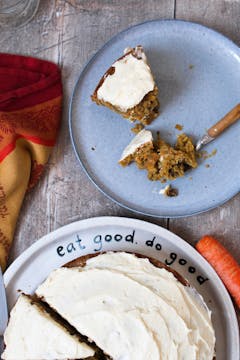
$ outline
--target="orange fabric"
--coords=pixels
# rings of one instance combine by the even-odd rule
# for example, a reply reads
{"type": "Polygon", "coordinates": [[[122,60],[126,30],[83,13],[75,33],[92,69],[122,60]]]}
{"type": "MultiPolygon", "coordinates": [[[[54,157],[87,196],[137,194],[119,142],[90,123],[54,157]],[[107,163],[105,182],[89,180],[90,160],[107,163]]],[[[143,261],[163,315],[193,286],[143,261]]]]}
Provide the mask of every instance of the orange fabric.
{"type": "Polygon", "coordinates": [[[0,111],[0,161],[1,161],[15,148],[16,140],[20,138],[26,139],[32,142],[48,146],[53,146],[55,142],[59,118],[61,111],[61,97],[50,100],[41,104],[28,108],[15,111],[7,112],[0,111]]]}
{"type": "Polygon", "coordinates": [[[61,114],[62,91],[60,73],[56,65],[37,59],[13,55],[0,54],[0,264],[3,270],[6,268],[9,253],[18,216],[26,191],[34,186],[39,178],[49,157],[56,140],[61,114]],[[9,84],[5,83],[9,78],[9,84]]]}

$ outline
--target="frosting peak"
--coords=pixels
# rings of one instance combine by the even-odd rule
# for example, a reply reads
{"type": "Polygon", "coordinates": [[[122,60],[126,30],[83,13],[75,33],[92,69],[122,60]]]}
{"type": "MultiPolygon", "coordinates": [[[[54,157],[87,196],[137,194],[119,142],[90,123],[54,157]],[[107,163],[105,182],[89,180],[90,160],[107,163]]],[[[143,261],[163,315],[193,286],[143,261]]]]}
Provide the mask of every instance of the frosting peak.
{"type": "Polygon", "coordinates": [[[121,58],[116,61],[111,68],[115,70],[106,74],[102,85],[98,88],[97,93],[98,98],[115,106],[121,111],[126,112],[127,110],[132,108],[140,103],[146,94],[153,90],[155,83],[149,66],[147,63],[146,56],[141,46],[129,51],[121,58]]]}

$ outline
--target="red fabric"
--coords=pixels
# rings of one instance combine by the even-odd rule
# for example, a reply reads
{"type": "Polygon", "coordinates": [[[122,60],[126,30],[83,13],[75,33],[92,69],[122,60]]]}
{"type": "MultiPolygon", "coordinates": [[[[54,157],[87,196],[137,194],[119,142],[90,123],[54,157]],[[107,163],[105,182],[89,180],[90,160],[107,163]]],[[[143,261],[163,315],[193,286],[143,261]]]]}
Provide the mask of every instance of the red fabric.
{"type": "Polygon", "coordinates": [[[48,160],[56,140],[61,117],[62,101],[62,89],[60,71],[55,64],[34,58],[7,54],[0,54],[0,266],[5,269],[17,219],[25,193],[36,184],[48,160]]]}
{"type": "Polygon", "coordinates": [[[36,105],[62,95],[62,90],[60,69],[54,64],[50,62],[34,58],[17,55],[5,54],[0,54],[0,111],[12,111],[36,105]]]}
{"type": "Polygon", "coordinates": [[[0,54],[0,163],[10,153],[14,150],[18,139],[24,139],[34,143],[49,146],[54,146],[59,125],[61,113],[62,88],[60,71],[57,65],[47,61],[18,55],[4,54],[0,54]]]}

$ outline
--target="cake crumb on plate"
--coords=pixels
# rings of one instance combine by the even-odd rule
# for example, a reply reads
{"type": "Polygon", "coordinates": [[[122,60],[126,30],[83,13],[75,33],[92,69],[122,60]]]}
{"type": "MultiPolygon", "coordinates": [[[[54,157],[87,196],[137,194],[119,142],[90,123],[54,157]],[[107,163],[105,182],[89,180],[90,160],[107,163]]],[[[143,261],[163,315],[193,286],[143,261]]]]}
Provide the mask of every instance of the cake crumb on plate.
{"type": "Polygon", "coordinates": [[[175,130],[176,129],[180,131],[183,130],[183,125],[179,124],[176,124],[175,126],[175,130]]]}
{"type": "Polygon", "coordinates": [[[159,191],[159,194],[166,195],[164,196],[170,197],[174,197],[178,196],[178,189],[174,188],[169,184],[170,185],[168,185],[164,188],[159,191]]]}
{"type": "Polygon", "coordinates": [[[136,134],[137,134],[142,130],[144,129],[144,125],[140,123],[137,123],[132,129],[131,127],[131,131],[136,134]]]}

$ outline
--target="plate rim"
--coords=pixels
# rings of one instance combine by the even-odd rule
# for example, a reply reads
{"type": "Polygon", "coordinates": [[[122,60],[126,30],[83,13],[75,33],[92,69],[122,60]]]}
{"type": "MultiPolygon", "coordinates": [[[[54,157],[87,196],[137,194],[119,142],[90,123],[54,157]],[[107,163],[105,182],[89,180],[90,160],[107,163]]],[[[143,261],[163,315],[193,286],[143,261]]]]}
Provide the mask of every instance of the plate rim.
{"type": "MultiPolygon", "coordinates": [[[[143,230],[158,234],[166,238],[170,242],[176,243],[182,247],[193,260],[197,259],[198,262],[205,267],[207,272],[208,272],[213,276],[213,280],[218,282],[218,287],[224,295],[224,299],[223,303],[224,309],[228,309],[228,314],[231,314],[230,318],[232,319],[231,326],[232,334],[239,340],[239,329],[236,312],[230,296],[222,281],[214,269],[197,251],[197,250],[186,241],[176,234],[161,226],[147,221],[134,218],[115,216],[101,216],[99,217],[93,217],[76,221],[63,226],[53,231],[48,233],[36,241],[16,258],[12,264],[8,267],[3,276],[6,289],[11,282],[17,272],[28,258],[33,254],[50,243],[55,239],[57,241],[59,237],[66,236],[76,230],[80,230],[102,226],[110,226],[114,225],[135,227],[139,230],[143,230]]],[[[237,340],[235,352],[239,357],[240,347],[240,343],[237,340]]],[[[28,266],[32,266],[30,262],[28,266]]]]}
{"type": "Polygon", "coordinates": [[[239,193],[240,191],[237,187],[233,190],[229,196],[219,202],[216,201],[213,205],[207,207],[207,208],[188,213],[188,212],[181,214],[162,214],[152,213],[147,211],[139,210],[127,204],[116,196],[112,195],[111,192],[106,189],[104,184],[100,184],[92,173],[86,169],[87,167],[78,152],[76,143],[74,139],[73,122],[73,117],[72,115],[74,98],[78,83],[89,66],[100,53],[120,36],[132,29],[151,23],[165,23],[163,22],[172,23],[182,23],[192,28],[204,29],[216,36],[223,41],[231,45],[231,49],[235,53],[239,52],[240,57],[240,47],[231,39],[219,32],[211,28],[196,22],[188,21],[180,19],[154,19],[138,23],[128,27],[114,35],[97,50],[83,66],[78,76],[72,91],[68,112],[68,124],[71,142],[74,150],[75,155],[82,168],[87,176],[97,189],[105,196],[112,201],[125,209],[137,214],[144,215],[155,218],[177,218],[188,217],[204,213],[223,205],[239,193]]]}

